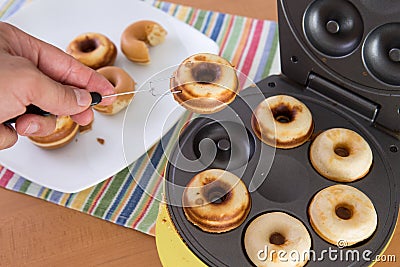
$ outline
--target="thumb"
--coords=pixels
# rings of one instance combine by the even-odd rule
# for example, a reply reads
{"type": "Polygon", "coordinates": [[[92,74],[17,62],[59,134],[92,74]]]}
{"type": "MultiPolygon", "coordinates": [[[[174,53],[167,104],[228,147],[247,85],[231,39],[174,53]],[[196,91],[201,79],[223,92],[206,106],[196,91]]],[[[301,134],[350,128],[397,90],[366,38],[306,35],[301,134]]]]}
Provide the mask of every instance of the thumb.
{"type": "Polygon", "coordinates": [[[33,104],[55,115],[72,115],[80,113],[87,109],[90,105],[92,99],[89,91],[71,86],[62,84],[55,81],[38,71],[40,78],[36,80],[36,84],[29,89],[30,101],[33,104]]]}

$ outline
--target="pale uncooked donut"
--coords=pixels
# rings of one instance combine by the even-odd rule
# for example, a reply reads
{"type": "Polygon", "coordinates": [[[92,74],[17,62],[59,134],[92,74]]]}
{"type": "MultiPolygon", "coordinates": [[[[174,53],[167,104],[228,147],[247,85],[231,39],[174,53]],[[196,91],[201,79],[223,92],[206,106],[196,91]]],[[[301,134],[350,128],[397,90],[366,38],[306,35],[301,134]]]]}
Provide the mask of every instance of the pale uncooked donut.
{"type": "Polygon", "coordinates": [[[251,261],[257,266],[262,267],[286,267],[303,266],[309,261],[309,252],[311,248],[311,237],[303,223],[299,220],[283,212],[272,212],[261,215],[253,220],[249,225],[246,230],[244,238],[244,244],[246,252],[251,261]],[[290,255],[293,251],[297,255],[290,255]],[[278,254],[282,250],[282,255],[278,254]],[[264,252],[260,253],[261,249],[264,252]]]}
{"type": "Polygon", "coordinates": [[[310,152],[310,160],[315,169],[323,176],[334,181],[341,182],[351,182],[364,177],[369,171],[371,167],[373,159],[373,155],[369,145],[362,136],[352,130],[340,128],[333,128],[322,133],[317,136],[311,145],[310,152]]]}
{"type": "MultiPolygon", "coordinates": [[[[127,72],[120,68],[115,66],[109,66],[96,70],[101,74],[114,85],[114,90],[116,93],[129,92],[134,91],[135,87],[135,82],[127,72]]],[[[110,105],[102,105],[100,104],[92,107],[97,111],[107,115],[113,115],[117,113],[126,107],[130,102],[135,94],[128,94],[126,95],[117,96],[117,99],[110,105]]]]}
{"type": "Polygon", "coordinates": [[[71,55],[79,61],[87,66],[91,68],[96,69],[106,66],[113,65],[115,61],[117,54],[117,50],[115,44],[108,38],[104,35],[99,33],[86,33],[78,36],[72,41],[71,41],[66,50],[67,53],[71,55]]]}
{"type": "Polygon", "coordinates": [[[373,204],[369,198],[361,191],[353,187],[346,185],[335,185],[326,188],[317,193],[312,200],[308,209],[311,225],[321,238],[334,245],[345,245],[350,246],[358,243],[370,237],[374,232],[377,226],[377,214],[373,204]]]}

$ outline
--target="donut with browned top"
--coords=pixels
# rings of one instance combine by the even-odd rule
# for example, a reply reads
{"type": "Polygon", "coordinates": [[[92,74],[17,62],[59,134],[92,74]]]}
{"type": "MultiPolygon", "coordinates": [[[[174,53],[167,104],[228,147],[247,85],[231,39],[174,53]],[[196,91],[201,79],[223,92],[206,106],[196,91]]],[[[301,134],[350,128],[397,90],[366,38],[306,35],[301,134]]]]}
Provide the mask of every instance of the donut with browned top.
{"type": "Polygon", "coordinates": [[[70,118],[70,116],[59,116],[56,121],[56,127],[54,131],[50,135],[44,136],[32,136],[28,137],[31,142],[39,147],[46,149],[54,149],[62,147],[66,145],[72,141],[76,135],[79,129],[79,125],[70,118]]]}
{"type": "MultiPolygon", "coordinates": [[[[97,72],[104,76],[110,83],[114,85],[114,91],[117,93],[132,92],[135,88],[135,82],[132,78],[126,71],[121,68],[114,66],[108,66],[97,70],[97,72]]],[[[134,96],[133,92],[132,94],[129,94],[117,96],[117,98],[112,104],[108,105],[101,105],[101,104],[93,106],[93,109],[101,113],[108,115],[113,115],[119,112],[125,108],[130,102],[134,96]]]]}
{"type": "Polygon", "coordinates": [[[126,28],[122,34],[121,39],[121,49],[123,53],[130,61],[138,63],[150,63],[150,57],[149,50],[148,46],[155,46],[160,44],[164,42],[167,32],[159,23],[149,20],[141,20],[131,24],[126,28]]]}
{"type": "Polygon", "coordinates": [[[204,231],[212,233],[218,233],[230,231],[241,225],[246,218],[250,210],[251,205],[251,201],[249,193],[245,185],[240,178],[230,172],[218,169],[211,169],[202,172],[193,177],[186,187],[183,194],[182,201],[184,212],[189,221],[204,231]]]}
{"type": "Polygon", "coordinates": [[[253,114],[251,123],[255,134],[260,140],[268,145],[279,148],[286,149],[297,147],[309,140],[314,130],[314,125],[312,115],[310,111],[306,105],[294,97],[286,95],[277,95],[269,97],[260,103],[254,111],[253,114]]]}
{"type": "Polygon", "coordinates": [[[171,91],[174,95],[174,99],[185,108],[195,113],[204,114],[209,114],[217,112],[223,109],[236,98],[238,87],[238,80],[235,69],[227,60],[217,55],[206,53],[199,53],[191,56],[184,60],[178,67],[174,74],[174,76],[171,80],[171,91]]]}
{"type": "Polygon", "coordinates": [[[115,61],[117,54],[117,49],[115,45],[109,38],[102,34],[93,32],[91,33],[85,33],[78,36],[72,41],[71,41],[66,50],[66,52],[82,63],[89,67],[93,69],[97,69],[106,66],[113,65],[115,61]]]}

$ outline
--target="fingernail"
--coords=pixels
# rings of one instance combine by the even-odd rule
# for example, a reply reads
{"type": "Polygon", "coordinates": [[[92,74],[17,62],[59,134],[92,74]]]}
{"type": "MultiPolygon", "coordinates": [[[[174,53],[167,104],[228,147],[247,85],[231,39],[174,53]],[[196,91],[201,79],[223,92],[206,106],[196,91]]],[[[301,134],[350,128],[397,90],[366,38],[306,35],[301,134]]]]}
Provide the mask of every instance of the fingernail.
{"type": "Polygon", "coordinates": [[[34,122],[30,122],[28,126],[24,132],[25,135],[30,135],[34,134],[38,131],[40,127],[38,123],[34,122]]]}
{"type": "Polygon", "coordinates": [[[84,107],[89,106],[91,102],[91,98],[90,93],[80,89],[74,89],[74,92],[76,96],[77,104],[80,106],[84,107]]]}

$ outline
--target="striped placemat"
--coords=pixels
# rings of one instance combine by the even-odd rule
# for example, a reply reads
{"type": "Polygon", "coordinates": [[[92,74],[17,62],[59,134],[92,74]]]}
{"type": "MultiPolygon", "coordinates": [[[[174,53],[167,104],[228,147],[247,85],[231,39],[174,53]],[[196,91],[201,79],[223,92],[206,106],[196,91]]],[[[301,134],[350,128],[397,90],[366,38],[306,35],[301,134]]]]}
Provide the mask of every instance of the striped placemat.
{"type": "MultiPolygon", "coordinates": [[[[164,153],[171,150],[177,139],[179,132],[192,116],[188,111],[179,122],[165,136],[162,141],[151,148],[148,153],[140,158],[130,166],[107,180],[93,187],[78,193],[68,194],[49,189],[29,181],[7,169],[0,166],[0,186],[18,192],[39,198],[70,208],[131,228],[153,235],[159,204],[163,188],[162,177],[167,161],[164,153]]],[[[191,25],[217,42],[220,47],[220,54],[231,62],[240,71],[254,81],[258,81],[272,73],[278,73],[280,70],[278,52],[278,33],[276,23],[244,17],[196,9],[190,7],[150,0],[146,2],[191,25]]],[[[6,19],[28,0],[0,1],[0,19],[6,19]]]]}

